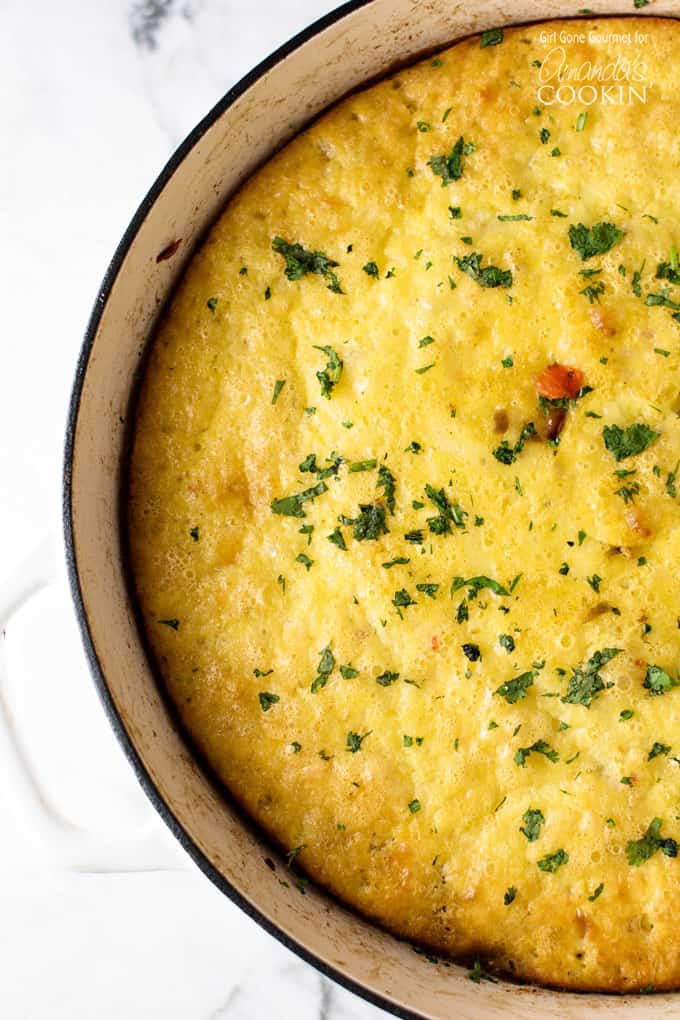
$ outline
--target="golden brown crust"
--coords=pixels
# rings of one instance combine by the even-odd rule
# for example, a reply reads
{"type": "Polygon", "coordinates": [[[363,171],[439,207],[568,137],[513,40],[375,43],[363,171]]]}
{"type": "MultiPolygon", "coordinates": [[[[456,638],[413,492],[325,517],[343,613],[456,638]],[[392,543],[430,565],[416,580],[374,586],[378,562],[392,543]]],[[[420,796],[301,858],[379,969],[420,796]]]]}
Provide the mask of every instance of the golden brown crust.
{"type": "Polygon", "coordinates": [[[680,648],[679,512],[678,323],[672,317],[680,286],[656,267],[677,260],[678,161],[677,21],[633,18],[534,25],[507,31],[498,46],[473,38],[340,103],[255,175],[232,201],[187,272],[158,333],[141,396],[131,474],[130,539],[142,610],[164,677],[190,731],[227,786],[308,874],[377,922],[444,955],[484,959],[524,980],[569,988],[617,991],[680,986],[678,862],[672,855],[680,798],[680,690],[653,696],[644,685],[651,664],[662,687],[675,680],[680,648]],[[646,41],[566,43],[569,64],[641,57],[649,85],[645,103],[545,106],[536,95],[554,43],[540,33],[576,32],[647,33],[646,41]],[[591,388],[556,422],[537,405],[536,380],[553,364],[578,368],[591,388]],[[277,235],[340,264],[290,281],[271,242],[277,235]],[[643,448],[618,462],[602,428],[644,425],[656,436],[643,448]],[[615,224],[609,249],[583,261],[568,229],[615,224]],[[375,540],[359,538],[354,524],[363,504],[383,508],[384,528],[375,540]],[[321,483],[327,488],[301,505],[305,517],[272,513],[271,503],[321,483]],[[629,864],[626,850],[658,817],[664,824],[647,837],[648,860],[629,864]],[[589,662],[592,705],[563,700],[589,662]],[[502,286],[479,286],[489,265],[497,268],[502,286]],[[393,512],[382,475],[382,465],[395,479],[393,512]],[[326,345],[344,361],[341,376],[332,368],[326,345]],[[461,136],[475,151],[452,152],[461,136]]]}

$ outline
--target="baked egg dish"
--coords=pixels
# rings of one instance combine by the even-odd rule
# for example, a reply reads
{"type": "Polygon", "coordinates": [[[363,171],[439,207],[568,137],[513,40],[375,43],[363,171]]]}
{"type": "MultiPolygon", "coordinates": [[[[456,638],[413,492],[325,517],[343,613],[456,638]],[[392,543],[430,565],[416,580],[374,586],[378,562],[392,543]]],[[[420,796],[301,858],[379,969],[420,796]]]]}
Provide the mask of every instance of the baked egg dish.
{"type": "Polygon", "coordinates": [[[128,547],[141,616],[162,680],[195,747],[238,802],[288,855],[290,895],[303,895],[308,879],[432,956],[466,962],[476,982],[501,972],[521,980],[580,990],[645,991],[680,987],[680,861],[680,258],[680,95],[676,83],[680,32],[674,20],[628,18],[555,22],[484,32],[341,101],[266,163],[234,196],[191,261],[157,329],[136,406],[128,489],[128,547]]]}

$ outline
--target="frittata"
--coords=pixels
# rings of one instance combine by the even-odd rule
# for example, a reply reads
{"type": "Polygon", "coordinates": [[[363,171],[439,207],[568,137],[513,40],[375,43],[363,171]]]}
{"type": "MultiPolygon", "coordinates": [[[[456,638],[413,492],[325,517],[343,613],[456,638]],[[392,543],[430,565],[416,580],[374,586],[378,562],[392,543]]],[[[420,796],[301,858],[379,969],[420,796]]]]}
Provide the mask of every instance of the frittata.
{"type": "Polygon", "coordinates": [[[129,478],[129,543],[139,604],[161,675],[191,737],[232,794],[289,855],[291,897],[311,878],[381,925],[436,954],[468,962],[477,981],[495,969],[533,982],[571,988],[618,991],[680,987],[680,575],[680,111],[678,22],[640,17],[531,25],[472,37],[339,103],[278,153],[234,196],[193,260],[159,325],[139,398],[129,478]]]}

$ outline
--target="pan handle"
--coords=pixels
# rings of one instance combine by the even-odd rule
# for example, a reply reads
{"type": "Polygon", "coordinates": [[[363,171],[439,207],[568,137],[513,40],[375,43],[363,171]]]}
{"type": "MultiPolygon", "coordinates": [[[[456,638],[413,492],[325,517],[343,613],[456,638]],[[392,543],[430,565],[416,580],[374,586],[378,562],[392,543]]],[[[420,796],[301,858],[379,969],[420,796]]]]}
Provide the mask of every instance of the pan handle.
{"type": "Polygon", "coordinates": [[[32,835],[34,843],[45,854],[46,864],[60,871],[140,872],[144,871],[187,870],[187,861],[150,814],[148,823],[126,839],[93,833],[65,819],[41,787],[31,761],[24,748],[13,718],[12,707],[7,696],[7,664],[4,643],[6,629],[12,617],[36,595],[58,579],[54,538],[48,537],[42,541],[14,571],[0,582],[0,785],[3,800],[32,835]]]}

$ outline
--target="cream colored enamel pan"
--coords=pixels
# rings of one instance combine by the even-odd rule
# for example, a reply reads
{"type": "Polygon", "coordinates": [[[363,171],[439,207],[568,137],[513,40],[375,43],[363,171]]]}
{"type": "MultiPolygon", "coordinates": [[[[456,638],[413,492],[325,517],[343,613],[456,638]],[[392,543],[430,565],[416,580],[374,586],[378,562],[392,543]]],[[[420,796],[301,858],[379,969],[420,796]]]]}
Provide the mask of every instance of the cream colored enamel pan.
{"type": "MultiPolygon", "coordinates": [[[[109,719],[147,795],[194,861],[222,891],[287,946],[345,986],[396,1015],[407,1018],[478,1020],[522,1018],[680,1018],[680,993],[649,996],[576,995],[497,982],[471,983],[466,968],[434,963],[310,886],[305,895],[286,882],[286,862],[237,810],[196,759],[161,692],[145,649],[131,599],[125,560],[121,505],[130,409],[144,353],[159,312],[200,239],[239,184],[308,121],[347,92],[424,53],[490,27],[575,15],[581,0],[355,0],[321,20],[276,52],[232,89],[179,148],[145,198],[116,251],[97,298],[78,364],[66,439],[64,501],[66,543],[73,596],[92,672],[109,719]]],[[[646,13],[680,17],[680,0],[658,0],[637,12],[631,0],[590,0],[595,15],[646,13]]]]}

